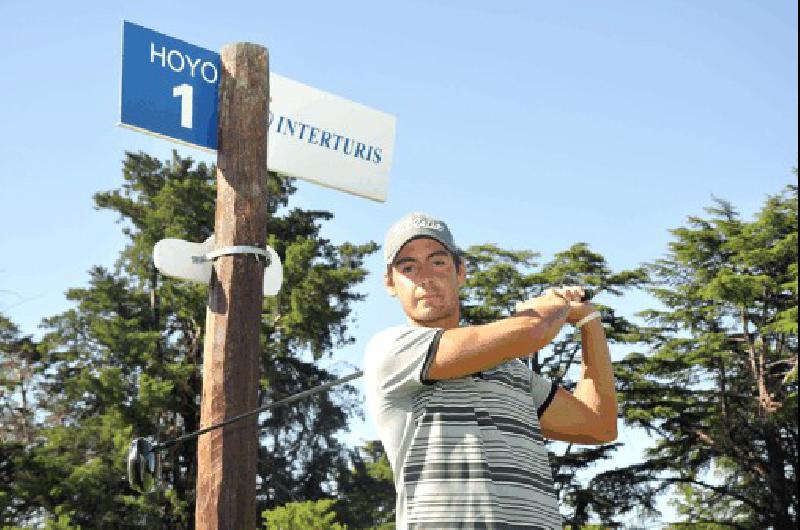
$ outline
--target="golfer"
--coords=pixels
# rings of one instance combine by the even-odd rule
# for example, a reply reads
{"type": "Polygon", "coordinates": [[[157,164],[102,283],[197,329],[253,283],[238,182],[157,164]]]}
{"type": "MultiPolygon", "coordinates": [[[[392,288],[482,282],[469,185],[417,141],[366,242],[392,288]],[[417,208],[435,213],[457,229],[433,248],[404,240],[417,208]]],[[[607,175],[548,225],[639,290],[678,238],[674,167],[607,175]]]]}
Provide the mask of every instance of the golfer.
{"type": "Polygon", "coordinates": [[[364,363],[366,395],[369,409],[395,474],[397,529],[487,528],[498,529],[563,528],[543,437],[575,443],[598,444],[616,440],[617,407],[610,355],[600,316],[590,302],[581,302],[584,292],[579,286],[550,289],[542,296],[523,302],[514,315],[485,325],[460,326],[459,287],[465,283],[465,267],[451,233],[444,221],[414,212],[397,221],[387,233],[384,249],[386,271],[384,280],[387,291],[399,300],[408,324],[387,329],[374,336],[366,348],[364,363]],[[581,376],[573,394],[533,372],[520,360],[550,343],[567,322],[581,329],[583,366],[581,376]]]}

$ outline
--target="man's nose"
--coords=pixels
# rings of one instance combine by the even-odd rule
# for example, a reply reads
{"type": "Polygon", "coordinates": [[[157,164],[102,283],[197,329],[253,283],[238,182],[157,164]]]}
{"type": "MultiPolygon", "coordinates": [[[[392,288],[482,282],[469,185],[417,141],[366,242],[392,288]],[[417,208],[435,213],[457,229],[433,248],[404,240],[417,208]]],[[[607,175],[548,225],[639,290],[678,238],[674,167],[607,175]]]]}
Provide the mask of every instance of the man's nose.
{"type": "Polygon", "coordinates": [[[423,264],[419,269],[418,283],[430,282],[433,278],[434,275],[432,266],[428,264],[423,264]]]}

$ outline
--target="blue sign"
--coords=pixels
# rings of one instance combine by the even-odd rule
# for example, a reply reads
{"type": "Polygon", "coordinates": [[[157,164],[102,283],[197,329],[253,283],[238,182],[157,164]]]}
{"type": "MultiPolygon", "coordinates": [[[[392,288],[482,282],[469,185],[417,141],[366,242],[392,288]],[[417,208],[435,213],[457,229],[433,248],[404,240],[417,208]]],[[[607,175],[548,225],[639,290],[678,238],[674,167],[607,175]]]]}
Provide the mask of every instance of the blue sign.
{"type": "Polygon", "coordinates": [[[221,68],[219,54],[129,22],[123,21],[123,45],[121,99],[121,125],[159,136],[165,137],[194,146],[211,150],[217,150],[218,106],[218,93],[221,68]]]}

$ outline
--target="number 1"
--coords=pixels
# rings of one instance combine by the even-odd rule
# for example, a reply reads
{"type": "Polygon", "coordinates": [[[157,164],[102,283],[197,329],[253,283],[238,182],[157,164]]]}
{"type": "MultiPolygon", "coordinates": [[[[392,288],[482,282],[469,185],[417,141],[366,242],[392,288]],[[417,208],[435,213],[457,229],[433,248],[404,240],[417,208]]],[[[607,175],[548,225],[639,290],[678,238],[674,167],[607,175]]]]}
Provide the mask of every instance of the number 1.
{"type": "Polygon", "coordinates": [[[173,97],[181,97],[181,127],[192,129],[193,124],[192,116],[193,112],[193,87],[188,84],[181,84],[173,88],[173,97]]]}

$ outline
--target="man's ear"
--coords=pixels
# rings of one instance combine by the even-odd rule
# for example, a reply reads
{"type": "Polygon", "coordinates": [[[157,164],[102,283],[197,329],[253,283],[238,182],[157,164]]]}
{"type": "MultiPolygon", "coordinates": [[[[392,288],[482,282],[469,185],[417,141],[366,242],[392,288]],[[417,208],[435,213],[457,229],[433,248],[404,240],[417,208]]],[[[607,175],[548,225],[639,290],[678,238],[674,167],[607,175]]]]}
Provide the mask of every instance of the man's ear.
{"type": "Polygon", "coordinates": [[[466,268],[463,259],[457,268],[457,281],[459,287],[463,287],[466,282],[466,268]]]}
{"type": "Polygon", "coordinates": [[[384,286],[389,295],[396,298],[397,294],[392,277],[391,271],[387,270],[384,274],[384,286]]]}

